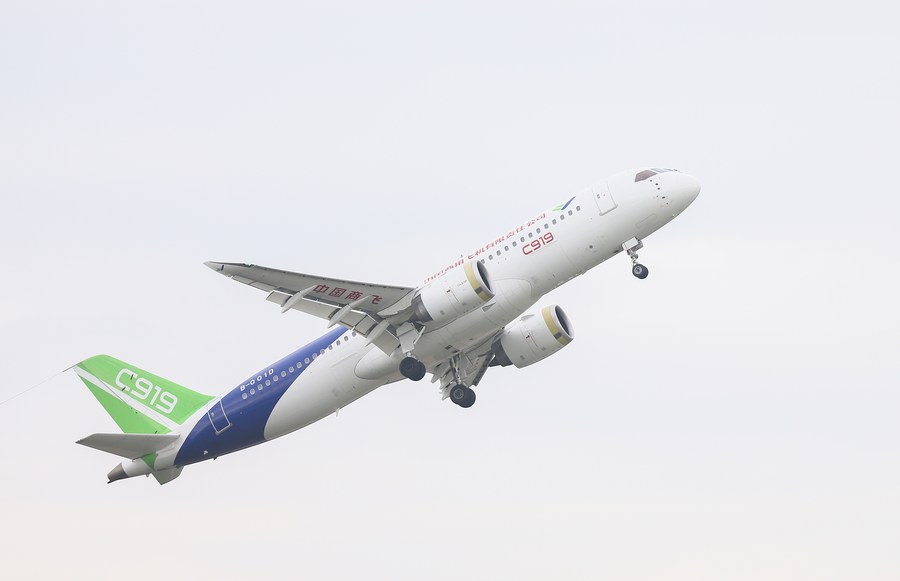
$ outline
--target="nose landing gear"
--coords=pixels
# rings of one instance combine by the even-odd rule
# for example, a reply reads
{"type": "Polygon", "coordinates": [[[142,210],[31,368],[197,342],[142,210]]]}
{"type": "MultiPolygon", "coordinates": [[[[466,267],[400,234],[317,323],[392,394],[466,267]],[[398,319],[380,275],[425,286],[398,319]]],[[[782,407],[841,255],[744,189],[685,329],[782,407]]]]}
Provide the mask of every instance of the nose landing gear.
{"type": "Polygon", "coordinates": [[[637,251],[644,247],[643,246],[642,242],[633,237],[632,239],[623,244],[622,246],[632,260],[632,274],[639,279],[645,279],[649,273],[649,269],[643,265],[637,262],[639,257],[637,251]]]}

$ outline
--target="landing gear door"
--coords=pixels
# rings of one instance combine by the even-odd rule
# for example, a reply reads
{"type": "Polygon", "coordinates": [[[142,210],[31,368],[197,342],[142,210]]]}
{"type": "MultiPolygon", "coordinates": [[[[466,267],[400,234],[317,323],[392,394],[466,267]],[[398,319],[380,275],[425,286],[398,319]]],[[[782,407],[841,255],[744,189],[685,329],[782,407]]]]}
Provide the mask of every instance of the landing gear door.
{"type": "Polygon", "coordinates": [[[617,205],[611,194],[607,181],[593,186],[591,188],[594,199],[597,204],[600,214],[603,215],[615,209],[617,205]]]}
{"type": "Polygon", "coordinates": [[[208,416],[211,424],[217,436],[231,426],[231,423],[226,416],[221,398],[212,405],[208,407],[208,416]]]}

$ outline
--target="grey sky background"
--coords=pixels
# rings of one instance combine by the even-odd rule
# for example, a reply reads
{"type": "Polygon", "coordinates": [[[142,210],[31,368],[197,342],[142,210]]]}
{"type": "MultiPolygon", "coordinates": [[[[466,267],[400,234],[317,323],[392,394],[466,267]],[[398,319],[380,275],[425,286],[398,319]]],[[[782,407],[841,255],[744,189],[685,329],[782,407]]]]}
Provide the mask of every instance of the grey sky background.
{"type": "Polygon", "coordinates": [[[768,580],[896,579],[900,571],[900,506],[897,266],[900,51],[894,7],[866,1],[835,7],[806,2],[597,4],[593,3],[348,3],[332,6],[286,2],[106,3],[3,2],[0,6],[0,334],[1,400],[92,354],[108,353],[200,391],[219,393],[323,332],[321,320],[280,312],[259,293],[203,268],[203,260],[243,261],[332,276],[410,285],[593,181],[638,165],[672,166],[700,177],[704,191],[688,211],[648,240],[641,257],[652,275],[638,282],[620,256],[555,292],[537,305],[560,303],[572,318],[578,337],[567,349],[530,369],[491,369],[470,411],[451,406],[428,382],[388,385],[320,423],[260,447],[190,467],[170,486],[139,478],[106,486],[105,475],[119,459],[72,443],[80,437],[117,428],[72,372],[0,407],[2,454],[0,550],[4,577],[110,579],[303,577],[314,579],[489,579],[768,580]]]}

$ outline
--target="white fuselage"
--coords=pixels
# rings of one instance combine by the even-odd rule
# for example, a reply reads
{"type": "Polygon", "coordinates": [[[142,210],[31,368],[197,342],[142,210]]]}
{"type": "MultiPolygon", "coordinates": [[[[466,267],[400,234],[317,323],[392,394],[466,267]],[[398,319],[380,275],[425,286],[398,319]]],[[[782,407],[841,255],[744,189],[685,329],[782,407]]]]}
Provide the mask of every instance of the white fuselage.
{"type": "MultiPolygon", "coordinates": [[[[500,236],[492,242],[469,255],[470,259],[483,260],[491,275],[496,295],[489,304],[440,327],[426,331],[416,345],[416,357],[430,369],[453,353],[478,345],[516,319],[549,292],[622,251],[624,243],[633,238],[642,239],[670,221],[691,203],[700,190],[696,178],[677,172],[662,173],[640,182],[634,182],[635,170],[616,175],[576,194],[563,210],[549,210],[500,236]]],[[[289,390],[274,409],[265,431],[267,440],[309,425],[383,385],[404,379],[396,369],[401,353],[389,358],[360,336],[349,332],[349,341],[325,352],[299,381],[302,388],[289,390]],[[376,362],[366,367],[382,374],[357,373],[358,364],[367,356],[376,362]]]]}
{"type": "MultiPolygon", "coordinates": [[[[544,212],[525,223],[504,233],[464,258],[483,261],[493,281],[494,297],[482,306],[445,324],[432,327],[425,325],[425,331],[415,345],[415,355],[430,371],[453,355],[483,344],[523,314],[547,293],[622,251],[623,245],[634,239],[642,240],[681,213],[699,193],[699,182],[691,176],[675,171],[661,171],[648,178],[637,179],[642,169],[619,174],[579,192],[566,203],[544,212]]],[[[380,386],[403,379],[397,368],[402,352],[387,355],[354,331],[332,334],[328,344],[318,345],[312,359],[279,398],[265,421],[264,440],[269,440],[299,429],[333,413],[380,386]]],[[[174,464],[180,446],[176,445],[157,459],[159,469],[174,464]]],[[[185,425],[183,434],[189,433],[206,412],[202,410],[185,425]]],[[[446,266],[429,281],[462,266],[461,262],[446,266]]],[[[249,441],[218,453],[225,453],[258,443],[249,441]]],[[[294,374],[295,368],[279,361],[294,374]]]]}

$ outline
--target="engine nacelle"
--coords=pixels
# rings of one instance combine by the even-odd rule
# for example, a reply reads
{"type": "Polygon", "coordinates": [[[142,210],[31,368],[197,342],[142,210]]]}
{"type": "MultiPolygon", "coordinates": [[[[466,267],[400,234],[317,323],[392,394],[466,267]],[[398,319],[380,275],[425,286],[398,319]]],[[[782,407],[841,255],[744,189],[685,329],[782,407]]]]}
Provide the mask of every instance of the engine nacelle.
{"type": "Polygon", "coordinates": [[[574,333],[571,323],[562,308],[553,304],[543,308],[538,317],[532,314],[524,316],[507,328],[493,346],[495,357],[491,364],[503,366],[514,365],[518,368],[527,367],[555,353],[574,340],[574,333]]]}
{"type": "Polygon", "coordinates": [[[472,260],[464,263],[461,268],[455,268],[434,281],[421,288],[412,301],[415,311],[415,319],[424,323],[430,322],[443,323],[473,311],[492,299],[495,295],[486,267],[481,262],[472,260]]]}

